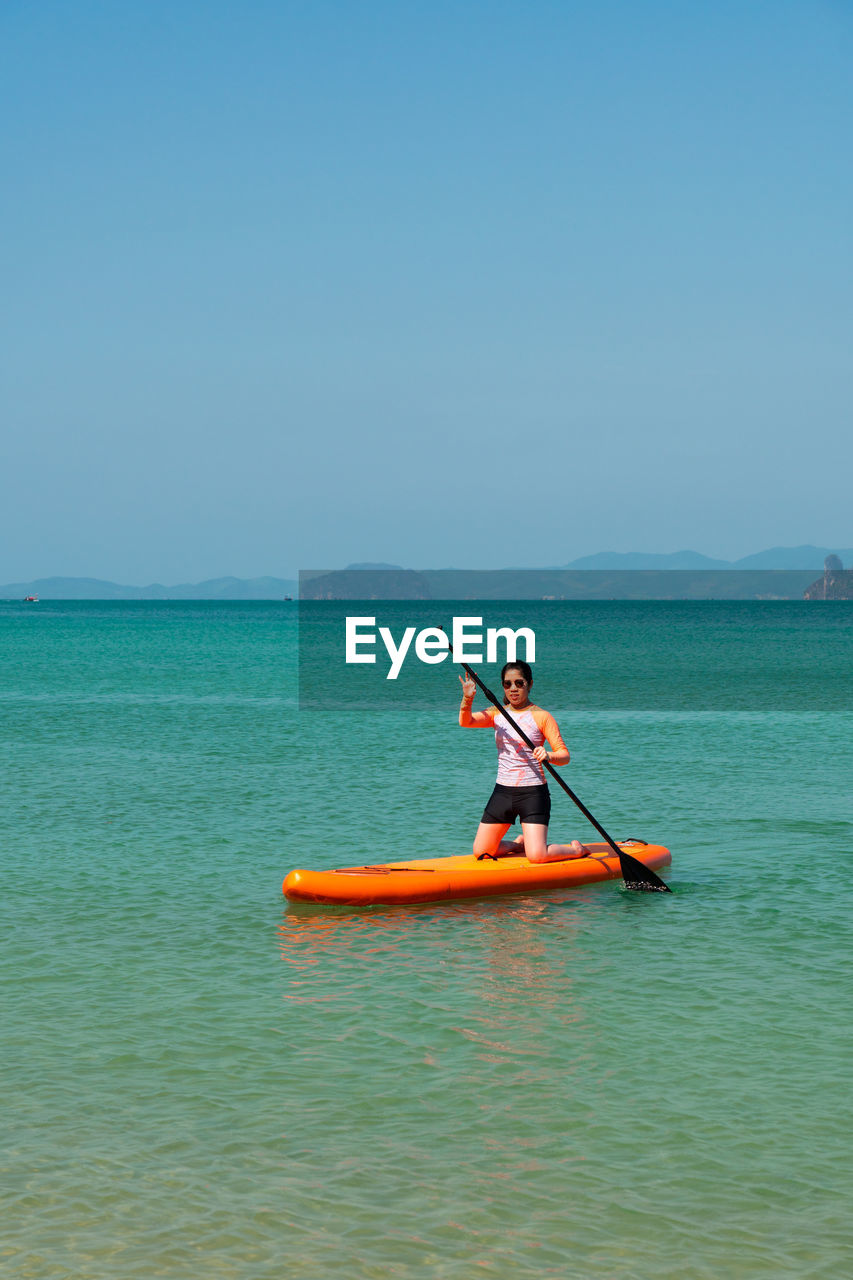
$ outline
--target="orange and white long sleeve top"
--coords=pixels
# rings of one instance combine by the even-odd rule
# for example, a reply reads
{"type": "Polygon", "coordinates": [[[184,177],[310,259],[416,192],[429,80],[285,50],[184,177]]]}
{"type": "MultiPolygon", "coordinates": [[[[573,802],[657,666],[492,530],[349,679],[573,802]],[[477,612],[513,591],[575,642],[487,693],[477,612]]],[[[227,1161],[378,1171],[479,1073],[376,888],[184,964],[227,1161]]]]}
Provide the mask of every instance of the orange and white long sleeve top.
{"type": "MultiPolygon", "coordinates": [[[[483,711],[472,712],[471,707],[463,702],[459,714],[459,724],[463,727],[494,727],[498,758],[497,784],[515,787],[541,785],[545,782],[544,768],[533,758],[532,750],[523,741],[496,707],[492,706],[483,711]]],[[[547,742],[552,752],[565,752],[568,757],[568,750],[556,722],[551,714],[532,703],[522,710],[509,712],[537,748],[547,742]]]]}

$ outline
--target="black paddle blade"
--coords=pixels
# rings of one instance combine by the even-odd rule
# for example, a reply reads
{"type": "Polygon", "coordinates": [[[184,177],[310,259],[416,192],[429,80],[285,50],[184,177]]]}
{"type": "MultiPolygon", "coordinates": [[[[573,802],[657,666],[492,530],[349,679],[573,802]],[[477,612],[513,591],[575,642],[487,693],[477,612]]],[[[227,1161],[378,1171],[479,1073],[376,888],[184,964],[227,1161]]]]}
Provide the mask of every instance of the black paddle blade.
{"type": "Polygon", "coordinates": [[[619,849],[620,866],[626,889],[634,890],[671,893],[673,891],[652,870],[630,855],[619,849]]]}

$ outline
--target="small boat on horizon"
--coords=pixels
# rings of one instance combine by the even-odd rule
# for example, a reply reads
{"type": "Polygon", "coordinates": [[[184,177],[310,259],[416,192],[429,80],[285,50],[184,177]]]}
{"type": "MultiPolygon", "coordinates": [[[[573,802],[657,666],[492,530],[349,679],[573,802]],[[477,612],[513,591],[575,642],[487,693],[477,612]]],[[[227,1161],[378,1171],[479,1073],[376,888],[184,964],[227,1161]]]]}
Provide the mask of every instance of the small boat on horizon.
{"type": "Polygon", "coordinates": [[[36,603],[40,601],[38,595],[29,595],[24,598],[24,603],[36,603]]]}

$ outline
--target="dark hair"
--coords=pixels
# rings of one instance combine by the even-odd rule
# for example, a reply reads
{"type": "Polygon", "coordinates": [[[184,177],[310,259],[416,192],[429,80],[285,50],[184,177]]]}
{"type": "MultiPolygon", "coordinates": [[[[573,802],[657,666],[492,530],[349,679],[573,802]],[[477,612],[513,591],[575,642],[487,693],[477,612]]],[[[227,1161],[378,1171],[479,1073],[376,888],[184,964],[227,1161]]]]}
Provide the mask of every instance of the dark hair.
{"type": "MultiPolygon", "coordinates": [[[[502,688],[506,673],[510,670],[518,670],[524,678],[528,686],[528,690],[532,686],[533,680],[533,673],[530,665],[526,661],[520,660],[505,663],[501,673],[501,682],[502,688]]],[[[504,704],[509,705],[507,696],[504,693],[504,704]]]]}

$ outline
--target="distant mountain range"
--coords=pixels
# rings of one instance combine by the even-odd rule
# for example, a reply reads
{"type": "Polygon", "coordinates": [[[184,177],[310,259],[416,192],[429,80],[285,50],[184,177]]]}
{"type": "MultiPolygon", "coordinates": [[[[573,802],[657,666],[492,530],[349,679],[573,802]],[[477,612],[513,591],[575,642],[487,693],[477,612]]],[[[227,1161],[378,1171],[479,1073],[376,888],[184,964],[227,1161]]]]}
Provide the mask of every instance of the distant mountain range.
{"type": "Polygon", "coordinates": [[[593,570],[716,570],[720,569],[747,570],[822,570],[827,556],[833,553],[848,565],[853,558],[853,549],[841,550],[804,545],[792,548],[777,547],[732,561],[714,559],[689,550],[666,554],[628,553],[605,552],[577,559],[560,567],[570,569],[593,570]]]}
{"type": "MultiPolygon", "coordinates": [[[[27,596],[59,600],[279,600],[299,595],[297,580],[266,576],[250,579],[223,577],[194,584],[131,586],[98,579],[56,577],[17,582],[0,586],[0,598],[20,600],[27,596]]],[[[835,555],[846,565],[853,565],[853,549],[840,550],[807,545],[791,548],[777,547],[732,561],[716,559],[688,550],[665,554],[604,552],[580,558],[558,567],[556,571],[646,572],[689,571],[705,574],[709,572],[781,570],[822,573],[826,556],[835,555]]],[[[487,578],[498,573],[527,575],[554,571],[526,569],[495,571],[425,570],[417,573],[397,565],[361,562],[334,573],[359,575],[366,571],[396,572],[412,582],[411,593],[416,599],[424,589],[426,596],[435,595],[445,575],[468,572],[487,578]],[[425,587],[414,579],[424,579],[425,587]]],[[[602,594],[616,589],[615,581],[608,587],[602,583],[602,594]]],[[[318,574],[303,574],[303,588],[309,578],[318,574]]],[[[411,592],[403,590],[402,598],[411,592]]]]}
{"type": "MultiPolygon", "coordinates": [[[[576,570],[646,570],[822,570],[827,555],[836,555],[845,563],[853,562],[853,549],[842,550],[804,545],[792,548],[778,547],[750,555],[734,561],[712,558],[691,550],[663,554],[635,552],[603,552],[579,558],[562,565],[545,567],[576,570]]],[[[384,570],[402,570],[404,565],[368,562],[348,564],[345,571],[384,570]]]]}

